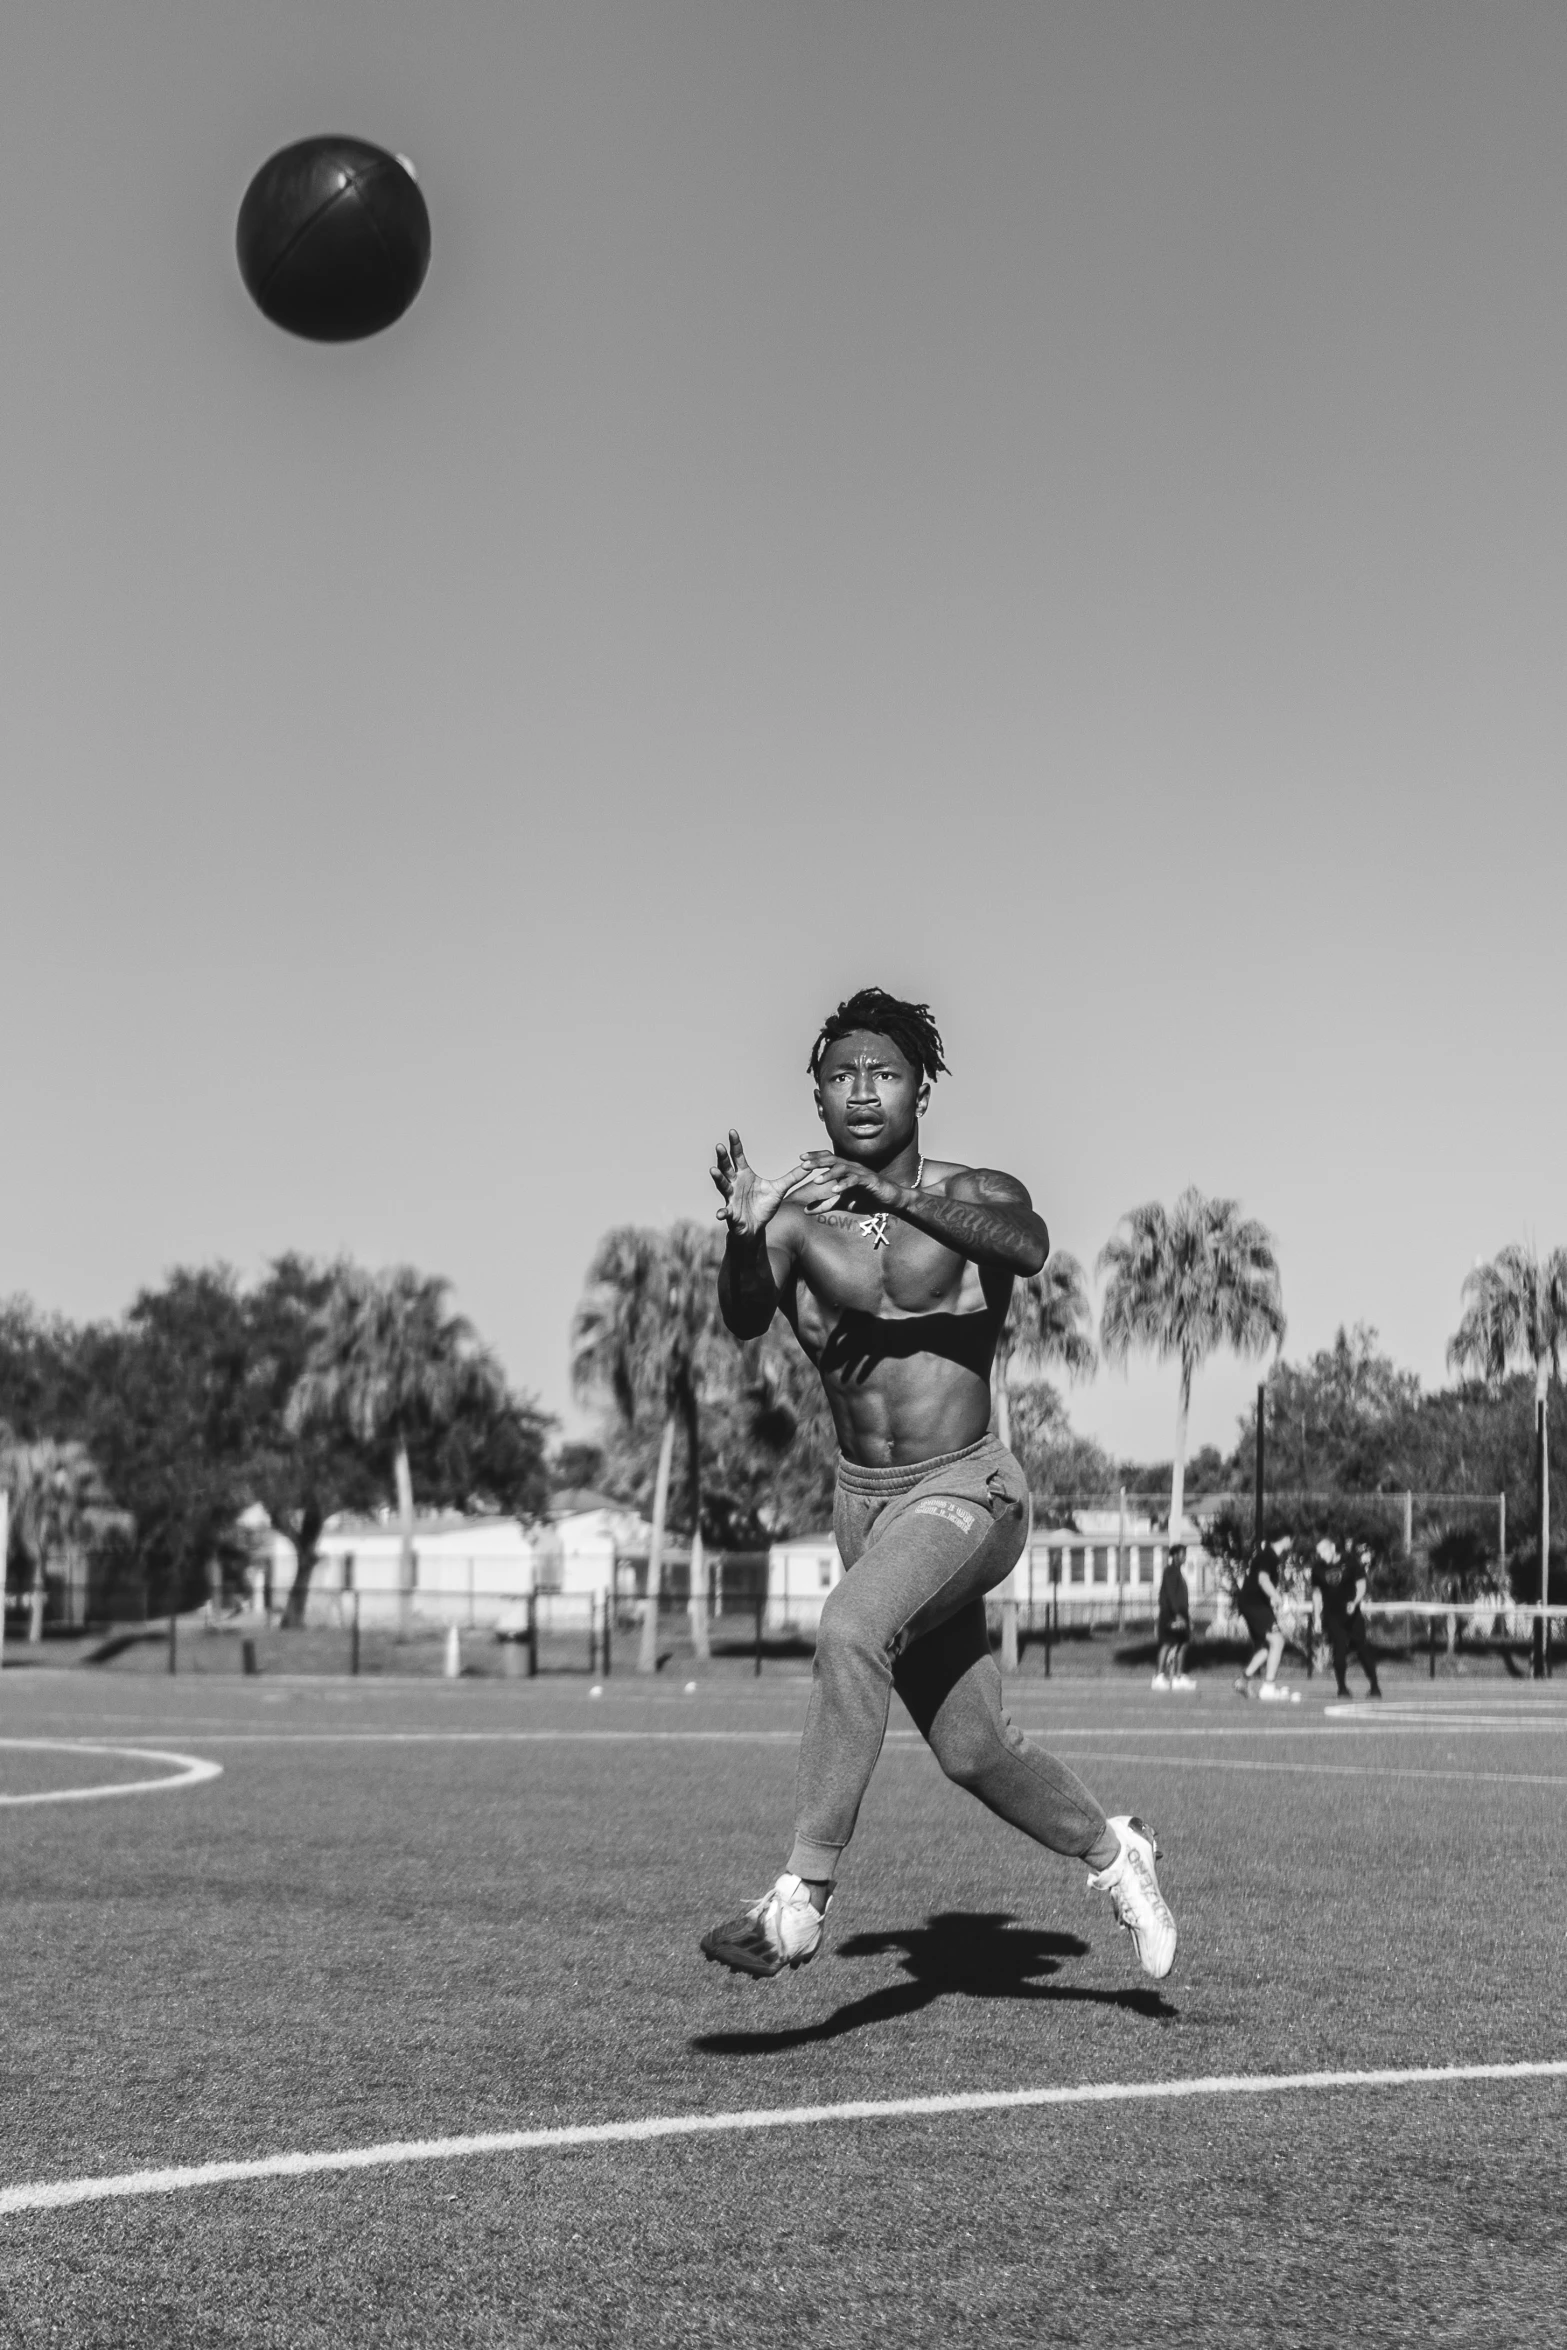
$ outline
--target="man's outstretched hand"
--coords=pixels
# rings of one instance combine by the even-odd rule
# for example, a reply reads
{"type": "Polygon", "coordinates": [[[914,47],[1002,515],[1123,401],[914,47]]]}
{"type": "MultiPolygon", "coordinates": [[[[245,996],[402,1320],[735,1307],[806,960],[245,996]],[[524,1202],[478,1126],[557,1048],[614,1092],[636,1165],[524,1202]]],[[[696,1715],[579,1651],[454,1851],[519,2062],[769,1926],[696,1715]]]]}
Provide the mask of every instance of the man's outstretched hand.
{"type": "Polygon", "coordinates": [[[800,1162],[776,1179],[760,1175],[748,1164],[738,1132],[730,1129],[727,1151],[723,1145],[716,1146],[716,1162],[710,1173],[723,1201],[717,1215],[728,1222],[734,1233],[752,1238],[766,1227],[786,1199],[813,1179],[814,1171],[800,1162]]]}

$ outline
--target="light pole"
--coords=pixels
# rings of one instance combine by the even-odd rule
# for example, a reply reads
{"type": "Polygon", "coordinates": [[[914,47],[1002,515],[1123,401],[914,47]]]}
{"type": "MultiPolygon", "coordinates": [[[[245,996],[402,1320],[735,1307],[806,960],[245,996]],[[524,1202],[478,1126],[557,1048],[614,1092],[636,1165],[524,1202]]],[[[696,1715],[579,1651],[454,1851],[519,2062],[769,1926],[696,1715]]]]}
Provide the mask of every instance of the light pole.
{"type": "Polygon", "coordinates": [[[1544,1679],[1547,1670],[1548,1619],[1543,1612],[1549,1603],[1550,1514],[1547,1397],[1548,1392],[1543,1382],[1536,1401],[1536,1454],[1540,1567],[1539,1604],[1542,1612],[1536,1619],[1533,1663],[1535,1679],[1544,1679]]]}

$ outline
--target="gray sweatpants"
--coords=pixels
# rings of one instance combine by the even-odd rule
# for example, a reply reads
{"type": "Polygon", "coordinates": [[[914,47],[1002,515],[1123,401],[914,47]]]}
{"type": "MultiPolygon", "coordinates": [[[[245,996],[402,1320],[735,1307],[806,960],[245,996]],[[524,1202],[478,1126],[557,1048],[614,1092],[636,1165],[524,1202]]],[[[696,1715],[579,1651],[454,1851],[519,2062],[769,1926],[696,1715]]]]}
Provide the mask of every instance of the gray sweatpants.
{"type": "Polygon", "coordinates": [[[798,1773],[795,1841],[788,1867],[809,1882],[834,1879],[882,1746],[894,1686],[946,1774],[1006,1820],[1048,1848],[1081,1857],[1101,1840],[1106,1816],[1076,1776],[1022,1736],[1004,1715],[1000,1674],[990,1652],[983,1597],[1012,1570],[1026,1539],[1027,1489],[1020,1466],[993,1436],[960,1451],[903,1468],[875,1469],[840,1461],[833,1526],[846,1573],[824,1605],[798,1773]]]}

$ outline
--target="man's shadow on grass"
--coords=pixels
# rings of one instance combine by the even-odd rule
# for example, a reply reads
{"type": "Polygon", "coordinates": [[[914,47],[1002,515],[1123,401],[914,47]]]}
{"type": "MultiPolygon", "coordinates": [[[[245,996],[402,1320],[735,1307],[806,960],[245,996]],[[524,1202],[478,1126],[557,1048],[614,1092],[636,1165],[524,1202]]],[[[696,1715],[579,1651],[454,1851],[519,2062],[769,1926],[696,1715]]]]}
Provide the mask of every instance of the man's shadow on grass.
{"type": "Polygon", "coordinates": [[[724,2031],[693,2036],[691,2046],[701,2052],[726,2055],[765,2054],[830,2041],[863,2028],[909,2015],[949,1996],[1041,2002],[1080,2003],[1119,2008],[1166,2025],[1180,2013],[1154,1989],[1107,1990],[1046,1980],[1060,1972],[1062,1961],[1087,1956],[1089,1946],[1077,1936],[1017,1925],[1008,1913],[957,1913],[932,1916],[924,1927],[852,1937],[838,1947],[838,1958],[875,1957],[901,1951],[903,1972],[909,1978],[851,2002],[814,2024],[771,2031],[724,2031]]]}

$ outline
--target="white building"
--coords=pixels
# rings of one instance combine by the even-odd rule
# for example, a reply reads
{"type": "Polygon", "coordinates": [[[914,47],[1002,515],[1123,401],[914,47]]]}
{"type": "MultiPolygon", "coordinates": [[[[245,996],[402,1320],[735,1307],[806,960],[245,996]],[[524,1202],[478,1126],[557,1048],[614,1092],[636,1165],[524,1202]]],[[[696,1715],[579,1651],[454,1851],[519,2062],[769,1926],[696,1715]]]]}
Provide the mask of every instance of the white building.
{"type": "MultiPolygon", "coordinates": [[[[647,1520],[602,1496],[584,1492],[558,1495],[548,1518],[537,1521],[451,1512],[420,1514],[415,1520],[413,1587],[408,1610],[416,1624],[486,1628],[535,1594],[589,1603],[615,1588],[617,1563],[646,1557],[650,1536],[647,1520]]],[[[323,1529],[305,1607],[306,1623],[345,1624],[356,1615],[362,1626],[396,1623],[402,1616],[400,1528],[393,1512],[338,1514],[323,1529]]],[[[279,1610],[287,1603],[296,1573],[295,1549],[282,1535],[273,1534],[270,1605],[279,1610]]]]}
{"type": "Polygon", "coordinates": [[[826,1599],[845,1571],[833,1536],[830,1532],[773,1543],[768,1553],[764,1630],[776,1633],[816,1630],[826,1599]]]}
{"type": "MultiPolygon", "coordinates": [[[[1075,1527],[1037,1527],[1010,1577],[988,1595],[992,1602],[1015,1600],[1042,1615],[1052,1599],[1063,1619],[1083,1623],[1153,1613],[1168,1554],[1168,1539],[1150,1517],[1105,1510],[1080,1512],[1075,1527]]],[[[769,1552],[765,1627],[772,1631],[816,1629],[825,1600],[844,1572],[831,1532],[775,1543],[769,1552]]],[[[1185,1571],[1194,1602],[1227,1607],[1215,1565],[1194,1539],[1187,1540],[1185,1571]]]]}

